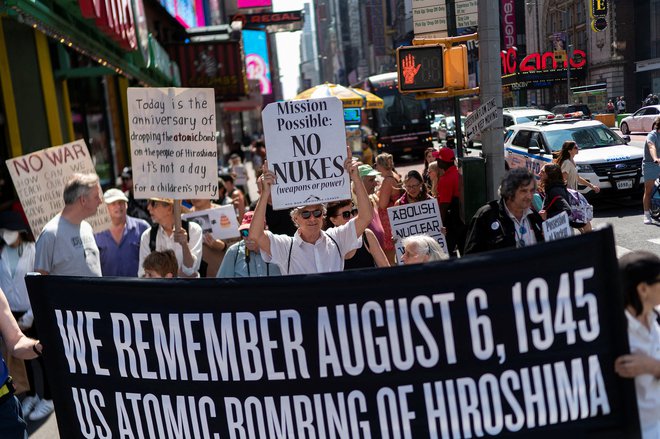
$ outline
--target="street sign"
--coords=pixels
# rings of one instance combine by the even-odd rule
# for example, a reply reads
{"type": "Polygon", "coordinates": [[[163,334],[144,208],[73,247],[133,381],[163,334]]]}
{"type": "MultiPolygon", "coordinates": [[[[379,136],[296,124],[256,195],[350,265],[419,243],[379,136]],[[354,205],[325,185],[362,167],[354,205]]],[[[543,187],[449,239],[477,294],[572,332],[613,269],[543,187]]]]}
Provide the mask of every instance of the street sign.
{"type": "Polygon", "coordinates": [[[412,6],[413,16],[413,31],[416,36],[425,36],[431,33],[440,33],[443,37],[447,36],[447,28],[446,5],[444,0],[413,0],[412,6]]]}
{"type": "Polygon", "coordinates": [[[443,49],[442,45],[425,45],[423,46],[407,46],[397,48],[397,55],[398,85],[400,92],[409,92],[444,89],[443,49]]]}
{"type": "Polygon", "coordinates": [[[497,114],[498,108],[495,102],[495,98],[492,98],[491,100],[485,103],[466,118],[465,125],[465,135],[468,141],[492,124],[497,118],[497,114]]]}

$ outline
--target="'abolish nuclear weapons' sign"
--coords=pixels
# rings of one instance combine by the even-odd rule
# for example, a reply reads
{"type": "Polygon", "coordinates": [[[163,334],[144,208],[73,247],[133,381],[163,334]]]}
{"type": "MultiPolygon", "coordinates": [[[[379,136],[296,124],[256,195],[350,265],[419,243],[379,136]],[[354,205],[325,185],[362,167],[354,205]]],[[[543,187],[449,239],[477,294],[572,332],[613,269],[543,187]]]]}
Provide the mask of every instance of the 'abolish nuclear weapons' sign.
{"type": "Polygon", "coordinates": [[[269,169],[275,174],[276,182],[271,191],[273,208],[277,210],[306,205],[350,199],[350,177],[343,167],[346,156],[346,138],[342,102],[336,98],[328,98],[270,103],[262,112],[262,116],[269,169]]]}

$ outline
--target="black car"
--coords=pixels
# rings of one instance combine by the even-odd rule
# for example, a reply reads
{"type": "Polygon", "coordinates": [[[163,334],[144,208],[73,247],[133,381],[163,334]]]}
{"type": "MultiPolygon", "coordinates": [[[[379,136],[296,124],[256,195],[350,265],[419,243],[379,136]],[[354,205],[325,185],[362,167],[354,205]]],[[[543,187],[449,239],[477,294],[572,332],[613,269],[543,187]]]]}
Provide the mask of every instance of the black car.
{"type": "Polygon", "coordinates": [[[592,119],[592,112],[586,104],[560,104],[555,106],[550,110],[553,114],[558,115],[562,115],[568,113],[572,113],[580,111],[586,116],[592,119]]]}

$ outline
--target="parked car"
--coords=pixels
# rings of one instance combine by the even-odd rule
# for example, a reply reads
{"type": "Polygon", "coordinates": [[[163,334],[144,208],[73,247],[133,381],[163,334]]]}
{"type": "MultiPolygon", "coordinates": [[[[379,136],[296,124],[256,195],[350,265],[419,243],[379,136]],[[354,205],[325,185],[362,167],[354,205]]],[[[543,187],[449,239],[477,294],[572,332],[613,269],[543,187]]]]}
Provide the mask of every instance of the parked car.
{"type": "Polygon", "coordinates": [[[437,114],[433,116],[435,117],[431,123],[431,129],[432,137],[436,137],[437,138],[438,133],[441,123],[445,118],[445,115],[441,114],[437,114]]]}
{"type": "MultiPolygon", "coordinates": [[[[552,119],[540,118],[536,122],[510,126],[507,130],[504,143],[506,164],[509,168],[526,167],[538,175],[543,165],[553,160],[552,153],[560,150],[564,141],[571,140],[577,142],[581,152],[574,157],[579,175],[594,184],[600,186],[602,196],[615,195],[632,195],[642,191],[641,170],[643,154],[640,148],[629,146],[630,136],[622,137],[599,121],[579,117],[567,118],[557,116],[552,119]]],[[[578,187],[585,194],[590,190],[585,187],[578,187]]]]}
{"type": "Polygon", "coordinates": [[[652,105],[650,106],[642,107],[633,114],[622,119],[620,123],[620,129],[623,134],[630,134],[634,132],[638,132],[649,133],[652,129],[653,122],[660,114],[660,105],[652,105]]]}
{"type": "MultiPolygon", "coordinates": [[[[448,116],[443,119],[439,124],[438,133],[438,141],[445,141],[449,138],[455,138],[455,116],[448,116]]],[[[466,117],[461,115],[461,129],[464,134],[465,132],[465,123],[466,117]]]]}
{"type": "Polygon", "coordinates": [[[529,107],[505,107],[503,110],[503,126],[506,128],[512,125],[533,122],[542,116],[552,115],[553,113],[541,109],[529,107]]]}
{"type": "Polygon", "coordinates": [[[558,115],[563,115],[569,113],[582,112],[586,116],[592,119],[592,112],[586,104],[560,104],[555,106],[550,110],[553,114],[558,115]]]}

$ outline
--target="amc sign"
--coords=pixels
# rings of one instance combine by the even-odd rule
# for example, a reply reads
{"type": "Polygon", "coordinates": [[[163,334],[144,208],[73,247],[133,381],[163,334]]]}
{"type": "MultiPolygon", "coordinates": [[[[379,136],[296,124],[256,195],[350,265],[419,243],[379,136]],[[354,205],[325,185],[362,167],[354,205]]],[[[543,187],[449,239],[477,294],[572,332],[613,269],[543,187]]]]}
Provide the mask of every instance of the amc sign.
{"type": "Polygon", "coordinates": [[[98,28],[115,41],[125,50],[130,51],[137,49],[137,42],[132,9],[131,0],[78,0],[81,12],[83,17],[89,19],[94,19],[98,28]]]}
{"type": "Polygon", "coordinates": [[[568,67],[567,63],[570,62],[571,69],[579,69],[586,65],[586,53],[579,49],[573,50],[572,56],[568,61],[558,62],[554,52],[546,52],[542,54],[538,53],[532,53],[524,57],[518,64],[517,57],[517,52],[514,48],[510,48],[500,53],[503,75],[509,75],[518,72],[525,72],[551,70],[568,67]]]}

